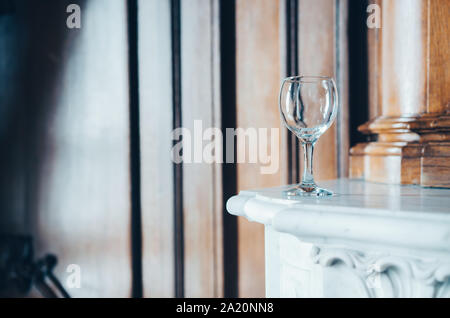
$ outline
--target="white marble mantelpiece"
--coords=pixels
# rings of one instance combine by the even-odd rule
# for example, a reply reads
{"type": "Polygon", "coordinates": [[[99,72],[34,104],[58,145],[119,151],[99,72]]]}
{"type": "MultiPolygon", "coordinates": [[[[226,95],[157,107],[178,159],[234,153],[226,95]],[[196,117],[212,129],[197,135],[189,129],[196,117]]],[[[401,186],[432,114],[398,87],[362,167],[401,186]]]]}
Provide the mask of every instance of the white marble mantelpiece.
{"type": "Polygon", "coordinates": [[[450,297],[450,190],[379,184],[353,180],[342,179],[319,183],[322,187],[333,190],[338,195],[329,197],[288,200],[282,197],[283,187],[243,192],[227,201],[227,209],[232,214],[245,217],[251,221],[262,223],[266,226],[266,289],[268,297],[338,297],[345,296],[380,297],[450,297]]]}

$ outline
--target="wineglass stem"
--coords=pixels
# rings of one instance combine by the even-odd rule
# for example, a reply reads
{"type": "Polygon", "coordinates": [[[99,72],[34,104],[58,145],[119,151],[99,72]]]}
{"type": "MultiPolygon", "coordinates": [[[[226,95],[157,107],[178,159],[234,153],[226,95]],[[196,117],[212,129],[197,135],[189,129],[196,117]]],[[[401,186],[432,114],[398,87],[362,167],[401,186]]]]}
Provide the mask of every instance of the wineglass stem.
{"type": "Polygon", "coordinates": [[[304,142],[302,143],[304,155],[304,168],[301,185],[305,185],[310,186],[315,184],[313,176],[313,153],[314,143],[308,142],[304,142]]]}

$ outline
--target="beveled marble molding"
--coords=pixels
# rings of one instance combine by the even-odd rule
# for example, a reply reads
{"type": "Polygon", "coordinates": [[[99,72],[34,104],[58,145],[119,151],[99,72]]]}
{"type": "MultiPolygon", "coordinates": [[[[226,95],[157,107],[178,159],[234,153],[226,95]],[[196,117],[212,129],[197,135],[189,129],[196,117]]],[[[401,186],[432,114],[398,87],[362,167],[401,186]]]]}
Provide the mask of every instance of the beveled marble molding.
{"type": "Polygon", "coordinates": [[[370,142],[358,144],[350,150],[350,177],[379,182],[399,184],[415,184],[434,187],[450,187],[450,39],[448,35],[450,31],[450,0],[377,0],[381,8],[382,25],[380,29],[369,29],[368,34],[369,68],[369,105],[370,121],[358,128],[361,132],[372,137],[370,142]]]}
{"type": "Polygon", "coordinates": [[[266,293],[267,297],[450,297],[450,190],[425,188],[413,186],[387,185],[354,180],[341,179],[319,183],[323,187],[334,191],[339,195],[322,198],[303,198],[299,200],[286,200],[282,195],[284,187],[242,192],[227,202],[227,210],[231,213],[265,225],[266,293]]]}

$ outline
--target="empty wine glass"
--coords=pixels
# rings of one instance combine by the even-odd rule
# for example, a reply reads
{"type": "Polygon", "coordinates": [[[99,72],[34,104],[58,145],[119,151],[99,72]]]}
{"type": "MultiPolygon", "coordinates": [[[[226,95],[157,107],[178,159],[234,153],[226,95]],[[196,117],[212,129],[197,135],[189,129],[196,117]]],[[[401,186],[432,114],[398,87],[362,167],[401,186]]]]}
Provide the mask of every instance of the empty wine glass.
{"type": "Polygon", "coordinates": [[[315,144],[319,138],[332,124],[336,117],[338,109],[338,95],[335,83],[332,78],[320,76],[296,76],[284,79],[281,87],[279,105],[282,120],[288,129],[294,133],[300,140],[302,144],[304,153],[304,169],[301,183],[286,191],[284,194],[290,197],[301,196],[326,196],[334,194],[331,191],[320,188],[316,185],[313,176],[313,149],[315,144]]]}

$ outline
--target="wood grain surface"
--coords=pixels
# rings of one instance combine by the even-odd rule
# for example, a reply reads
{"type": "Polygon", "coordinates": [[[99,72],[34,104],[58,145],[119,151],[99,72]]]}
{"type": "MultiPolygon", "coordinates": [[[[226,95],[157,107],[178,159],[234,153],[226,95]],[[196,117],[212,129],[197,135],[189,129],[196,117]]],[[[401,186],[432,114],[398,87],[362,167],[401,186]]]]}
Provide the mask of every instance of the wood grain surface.
{"type": "Polygon", "coordinates": [[[24,139],[12,139],[22,143],[22,157],[13,168],[24,172],[26,178],[14,180],[17,189],[23,189],[21,212],[14,216],[9,215],[13,210],[3,212],[2,217],[9,226],[1,228],[9,233],[30,235],[34,237],[37,258],[51,252],[59,258],[55,273],[65,286],[70,273],[66,271],[71,264],[78,265],[81,270],[81,288],[71,288],[67,290],[73,297],[131,297],[130,186],[130,168],[127,18],[125,1],[98,0],[93,2],[77,1],[41,1],[37,3],[17,3],[16,17],[23,33],[19,39],[21,51],[17,56],[25,71],[14,105],[22,111],[23,122],[21,133],[24,139]],[[78,3],[82,9],[82,28],[78,30],[66,28],[66,8],[71,3],[78,3]]]}
{"type": "MultiPolygon", "coordinates": [[[[184,250],[185,258],[184,263],[185,297],[219,297],[223,295],[223,280],[222,215],[223,204],[222,199],[222,180],[220,164],[212,164],[202,161],[202,163],[183,163],[183,192],[184,250]]],[[[181,1],[181,38],[182,126],[192,131],[192,147],[194,147],[194,129],[195,121],[201,120],[202,131],[212,127],[221,129],[220,104],[220,57],[219,44],[220,40],[219,25],[219,2],[206,0],[193,0],[189,1],[181,1]]],[[[207,145],[208,141],[200,141],[201,145],[207,145]]],[[[192,160],[194,160],[194,148],[192,148],[192,160]]]]}
{"type": "Polygon", "coordinates": [[[175,297],[174,220],[174,185],[173,164],[171,159],[172,137],[172,62],[170,0],[139,0],[139,66],[140,100],[141,175],[142,225],[143,285],[145,297],[175,297]]]}
{"type": "MultiPolygon", "coordinates": [[[[299,5],[299,74],[306,76],[328,76],[336,79],[336,45],[335,41],[336,17],[336,5],[335,1],[323,0],[314,1],[308,0],[300,0],[299,5]]],[[[333,179],[338,176],[338,149],[337,144],[338,136],[337,125],[335,122],[320,138],[314,148],[314,161],[313,165],[314,173],[314,178],[318,181],[322,180],[333,179]]],[[[345,110],[344,106],[341,110],[345,110]]]]}
{"type": "Polygon", "coordinates": [[[372,84],[378,74],[378,96],[371,90],[370,99],[371,114],[375,117],[358,129],[367,135],[376,135],[377,141],[356,145],[351,151],[351,176],[379,182],[410,184],[438,187],[450,187],[450,172],[448,161],[450,150],[450,125],[449,114],[450,96],[448,92],[450,85],[450,56],[447,20],[450,16],[449,3],[443,0],[428,0],[400,1],[385,0],[378,2],[382,8],[382,30],[379,39],[369,38],[369,50],[372,54],[369,75],[372,84]],[[375,57],[376,52],[382,52],[375,57]]]}
{"type": "MultiPolygon", "coordinates": [[[[281,75],[279,15],[280,1],[276,0],[236,0],[237,18],[237,126],[243,128],[253,127],[258,128],[280,128],[280,117],[277,106],[281,75]]],[[[265,293],[264,280],[264,229],[262,225],[249,222],[243,218],[238,218],[238,258],[239,262],[238,275],[239,297],[264,297],[265,293]]],[[[281,180],[281,172],[266,175],[260,174],[260,164],[243,164],[237,164],[238,178],[238,191],[255,188],[267,187],[279,185],[281,180]]],[[[238,151],[245,151],[242,144],[237,143],[238,151]]]]}

